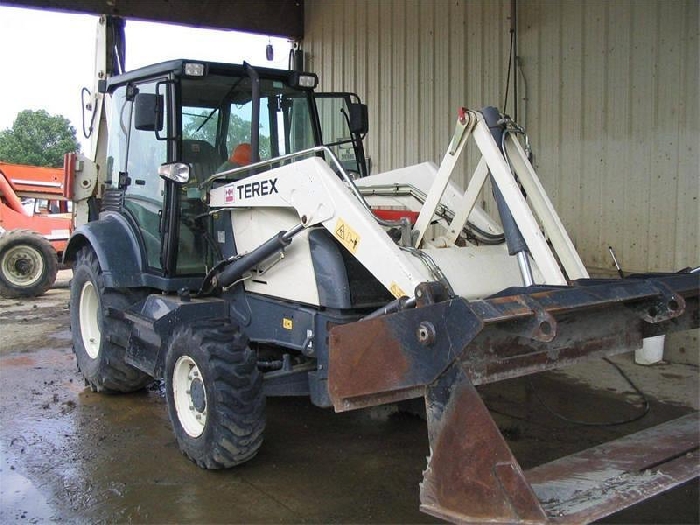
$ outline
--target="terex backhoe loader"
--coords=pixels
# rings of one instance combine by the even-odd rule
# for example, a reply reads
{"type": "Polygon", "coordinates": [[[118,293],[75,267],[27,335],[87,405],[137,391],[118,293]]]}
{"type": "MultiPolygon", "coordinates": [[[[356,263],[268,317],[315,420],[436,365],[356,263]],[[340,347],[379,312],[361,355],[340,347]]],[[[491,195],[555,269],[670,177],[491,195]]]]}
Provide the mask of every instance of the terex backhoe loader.
{"type": "Polygon", "coordinates": [[[342,411],[425,396],[431,453],[421,490],[421,508],[432,515],[460,522],[507,522],[590,521],[697,476],[697,414],[527,472],[521,471],[474,386],[640,348],[644,337],[698,326],[698,274],[689,271],[606,280],[591,280],[517,138],[524,131],[493,108],[478,111],[460,110],[451,142],[439,167],[429,162],[368,177],[362,141],[367,129],[367,110],[352,93],[314,94],[317,78],[312,74],[178,59],[107,78],[99,87],[105,103],[95,166],[74,175],[80,187],[93,188],[91,220],[75,230],[65,254],[75,270],[71,286],[71,325],[77,362],[87,382],[97,391],[126,392],[142,388],[154,378],[164,379],[169,414],[181,451],[202,468],[228,468],[256,455],[263,439],[266,396],[308,395],[314,404],[342,411]],[[482,156],[465,192],[450,180],[456,162],[471,139],[482,156]],[[476,202],[486,180],[491,181],[501,221],[494,221],[476,202]],[[219,168],[242,141],[250,145],[250,165],[219,168]]]}

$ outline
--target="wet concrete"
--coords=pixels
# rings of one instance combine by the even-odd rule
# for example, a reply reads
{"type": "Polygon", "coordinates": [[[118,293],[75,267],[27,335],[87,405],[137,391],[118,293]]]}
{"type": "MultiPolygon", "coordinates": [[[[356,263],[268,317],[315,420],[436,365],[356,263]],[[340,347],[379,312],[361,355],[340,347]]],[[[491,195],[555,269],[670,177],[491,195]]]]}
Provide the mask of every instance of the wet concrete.
{"type": "MultiPolygon", "coordinates": [[[[95,394],[84,387],[70,348],[66,288],[60,288],[39,299],[19,304],[0,302],[0,523],[82,522],[91,523],[429,523],[437,521],[418,511],[418,486],[428,450],[424,420],[407,414],[366,411],[338,414],[314,407],[305,399],[268,399],[268,425],[264,444],[257,458],[234,470],[215,472],[200,470],[180,454],[167,418],[164,397],[158,385],[142,393],[114,396],[95,394]]],[[[691,409],[674,403],[653,401],[650,414],[637,423],[609,428],[580,427],[557,419],[544,409],[536,396],[546,400],[553,409],[570,417],[589,420],[631,417],[639,410],[638,402],[624,393],[596,390],[556,374],[541,374],[531,379],[502,382],[482,389],[482,395],[524,468],[558,457],[681,415],[691,409]]],[[[698,486],[696,481],[604,520],[611,523],[698,523],[698,486]]]]}

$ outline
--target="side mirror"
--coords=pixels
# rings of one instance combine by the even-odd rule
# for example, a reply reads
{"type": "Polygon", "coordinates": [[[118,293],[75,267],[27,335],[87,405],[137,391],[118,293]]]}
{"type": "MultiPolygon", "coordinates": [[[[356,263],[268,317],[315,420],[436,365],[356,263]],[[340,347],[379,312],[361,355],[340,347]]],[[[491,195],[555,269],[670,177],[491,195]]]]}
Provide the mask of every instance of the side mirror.
{"type": "Polygon", "coordinates": [[[149,93],[136,93],[134,100],[134,126],[136,130],[158,132],[163,130],[163,96],[149,93]]]}
{"type": "Polygon", "coordinates": [[[184,184],[190,181],[190,167],[188,164],[179,162],[174,162],[172,163],[168,163],[162,164],[159,168],[158,173],[161,178],[172,181],[178,184],[184,184]]]}
{"type": "Polygon", "coordinates": [[[368,110],[367,105],[359,103],[352,103],[348,105],[349,115],[349,125],[351,133],[363,135],[368,132],[368,110]]]}

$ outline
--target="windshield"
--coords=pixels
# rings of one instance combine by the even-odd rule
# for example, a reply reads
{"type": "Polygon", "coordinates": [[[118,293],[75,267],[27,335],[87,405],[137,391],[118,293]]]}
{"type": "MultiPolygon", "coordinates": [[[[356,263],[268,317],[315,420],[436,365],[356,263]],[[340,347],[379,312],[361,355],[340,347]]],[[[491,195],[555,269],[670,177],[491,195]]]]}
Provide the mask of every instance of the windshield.
{"type": "MultiPolygon", "coordinates": [[[[231,77],[211,75],[202,79],[183,79],[182,84],[182,113],[183,161],[193,164],[196,177],[201,180],[214,173],[245,165],[251,162],[255,155],[251,148],[254,142],[252,130],[253,114],[252,85],[249,76],[231,77]]],[[[260,103],[258,159],[265,160],[309,148],[315,145],[309,96],[304,92],[291,88],[281,81],[260,78],[260,103]]]]}
{"type": "Polygon", "coordinates": [[[190,164],[190,182],[181,189],[179,197],[180,203],[179,240],[176,273],[181,274],[204,273],[220,257],[217,241],[211,237],[212,223],[199,184],[214,174],[248,165],[257,157],[262,161],[310,148],[315,145],[312,105],[314,100],[305,92],[291,88],[280,80],[260,78],[260,93],[258,151],[254,151],[253,116],[253,93],[251,80],[247,75],[229,76],[211,74],[203,78],[184,78],[181,82],[181,161],[190,164]]]}

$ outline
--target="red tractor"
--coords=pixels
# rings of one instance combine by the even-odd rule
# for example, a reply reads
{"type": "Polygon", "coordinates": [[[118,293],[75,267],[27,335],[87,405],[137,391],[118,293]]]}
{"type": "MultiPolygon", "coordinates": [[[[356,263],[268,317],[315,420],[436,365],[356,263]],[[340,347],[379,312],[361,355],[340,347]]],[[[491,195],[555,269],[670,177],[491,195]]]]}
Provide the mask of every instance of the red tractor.
{"type": "Polygon", "coordinates": [[[70,210],[70,184],[63,169],[20,165],[0,162],[0,296],[7,298],[39,296],[44,293],[54,284],[59,264],[72,230],[72,222],[70,210]]]}

